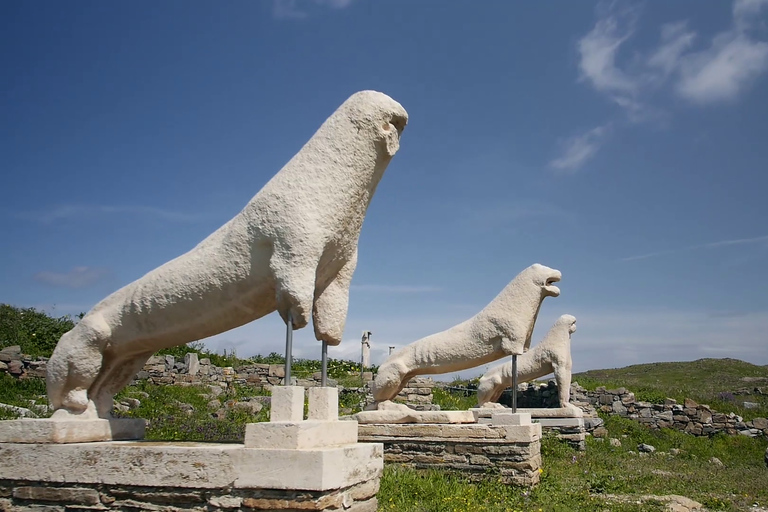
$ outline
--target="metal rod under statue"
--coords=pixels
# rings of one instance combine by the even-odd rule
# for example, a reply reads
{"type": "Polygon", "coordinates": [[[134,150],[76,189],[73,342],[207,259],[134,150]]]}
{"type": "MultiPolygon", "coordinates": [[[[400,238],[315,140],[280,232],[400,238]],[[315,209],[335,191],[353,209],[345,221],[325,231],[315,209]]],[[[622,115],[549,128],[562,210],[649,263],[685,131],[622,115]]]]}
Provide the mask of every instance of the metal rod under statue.
{"type": "Polygon", "coordinates": [[[512,358],[512,413],[517,413],[517,355],[513,355],[512,358]]]}
{"type": "Polygon", "coordinates": [[[293,329],[292,320],[292,316],[289,310],[287,317],[286,330],[286,340],[285,365],[284,386],[291,386],[291,374],[292,352],[292,333],[293,329]]]}
{"type": "Polygon", "coordinates": [[[327,354],[328,346],[326,341],[322,341],[321,358],[321,387],[327,387],[328,383],[327,382],[327,377],[328,361],[327,354]]]}

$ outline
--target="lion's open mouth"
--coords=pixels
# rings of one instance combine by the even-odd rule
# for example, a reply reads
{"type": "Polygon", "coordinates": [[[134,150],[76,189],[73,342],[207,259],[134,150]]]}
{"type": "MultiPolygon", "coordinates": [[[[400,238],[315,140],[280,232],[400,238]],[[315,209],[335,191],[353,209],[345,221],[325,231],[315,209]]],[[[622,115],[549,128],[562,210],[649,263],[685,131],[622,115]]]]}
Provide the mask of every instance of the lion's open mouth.
{"type": "Polygon", "coordinates": [[[547,292],[553,296],[558,296],[560,293],[560,289],[553,284],[561,280],[560,276],[553,276],[548,278],[545,282],[545,286],[544,287],[547,292]]]}

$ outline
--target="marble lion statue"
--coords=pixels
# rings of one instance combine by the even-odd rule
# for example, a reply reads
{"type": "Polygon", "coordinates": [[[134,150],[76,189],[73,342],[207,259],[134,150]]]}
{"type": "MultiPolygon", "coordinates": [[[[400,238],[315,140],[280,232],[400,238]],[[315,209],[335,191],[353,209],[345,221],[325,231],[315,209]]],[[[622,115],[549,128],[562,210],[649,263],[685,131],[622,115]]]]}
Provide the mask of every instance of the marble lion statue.
{"type": "Polygon", "coordinates": [[[242,211],[188,252],[168,262],[106,297],[92,308],[72,330],[62,335],[47,366],[47,391],[57,417],[109,418],[114,394],[124,387],[155,351],[205,338],[235,328],[276,311],[297,330],[307,325],[311,314],[316,338],[334,346],[340,344],[348,310],[349,287],[357,261],[357,245],[365,214],[383,173],[396,152],[409,116],[402,106],[383,93],[364,90],[351,96],[328,118],[300,151],[254,196],[242,211]]]}
{"type": "Polygon", "coordinates": [[[561,272],[539,264],[534,264],[521,272],[481,311],[473,317],[440,333],[433,334],[412,343],[391,355],[381,366],[373,383],[373,398],[377,403],[393,399],[413,376],[428,374],[438,374],[462,370],[491,362],[512,354],[521,354],[530,347],[531,337],[543,298],[559,296],[560,290],[553,284],[561,279],[561,272]]]}
{"type": "MultiPolygon", "coordinates": [[[[542,341],[533,348],[524,354],[519,356],[517,362],[518,383],[525,382],[554,373],[558,389],[560,406],[566,408],[570,406],[570,390],[572,366],[571,351],[571,336],[576,330],[576,318],[571,315],[561,315],[550,329],[542,341]]],[[[505,389],[513,385],[512,361],[491,368],[481,377],[477,391],[479,408],[489,402],[497,403],[505,389]]]]}

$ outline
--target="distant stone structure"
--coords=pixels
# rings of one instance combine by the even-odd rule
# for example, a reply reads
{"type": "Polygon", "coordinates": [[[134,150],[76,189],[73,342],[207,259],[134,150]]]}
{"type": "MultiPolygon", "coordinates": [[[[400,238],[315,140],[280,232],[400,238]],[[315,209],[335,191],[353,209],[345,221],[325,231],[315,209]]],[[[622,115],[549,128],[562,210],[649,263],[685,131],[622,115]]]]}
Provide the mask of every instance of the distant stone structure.
{"type": "Polygon", "coordinates": [[[316,338],[334,346],[340,343],[346,319],[350,283],[357,261],[358,239],[367,208],[386,167],[399,148],[399,139],[409,117],[401,105],[382,93],[365,91],[352,95],[320,128],[300,151],[264,186],[240,213],[190,251],[161,266],[102,300],[70,331],[62,336],[47,366],[47,389],[57,418],[82,419],[109,418],[114,394],[126,385],[154,352],[224,332],[262,317],[276,310],[296,330],[307,325],[312,315],[316,338]]]}
{"type": "MultiPolygon", "coordinates": [[[[570,344],[572,335],[576,330],[576,318],[571,315],[562,315],[548,332],[544,339],[532,349],[517,358],[517,382],[521,383],[545,376],[554,372],[559,391],[560,408],[570,407],[570,389],[572,366],[571,349],[570,344]]],[[[499,398],[505,389],[513,385],[513,366],[511,361],[492,368],[481,377],[478,386],[478,408],[489,402],[498,402],[499,398]]]]}
{"type": "Polygon", "coordinates": [[[553,284],[561,279],[561,272],[539,264],[534,264],[521,272],[504,288],[494,300],[475,316],[445,331],[418,340],[391,355],[380,367],[373,386],[373,397],[378,402],[391,400],[411,378],[417,375],[446,373],[466,369],[497,360],[512,354],[522,354],[530,345],[534,325],[542,302],[546,297],[559,295],[560,290],[553,284]]]}
{"type": "Polygon", "coordinates": [[[372,334],[370,331],[363,331],[362,342],[361,340],[362,349],[361,358],[361,362],[363,369],[371,367],[370,355],[371,347],[370,338],[372,334]]]}

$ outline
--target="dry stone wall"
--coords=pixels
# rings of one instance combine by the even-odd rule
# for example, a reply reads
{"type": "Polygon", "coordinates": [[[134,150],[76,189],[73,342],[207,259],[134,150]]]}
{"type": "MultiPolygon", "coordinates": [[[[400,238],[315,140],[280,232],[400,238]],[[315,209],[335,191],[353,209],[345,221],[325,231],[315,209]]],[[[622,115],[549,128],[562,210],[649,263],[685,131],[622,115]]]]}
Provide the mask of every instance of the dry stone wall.
{"type": "MultiPolygon", "coordinates": [[[[731,435],[743,435],[753,437],[768,436],[768,419],[759,417],[745,422],[742,417],[732,412],[727,414],[718,412],[704,404],[699,404],[687,398],[682,405],[671,399],[667,398],[664,404],[654,404],[637,400],[634,393],[625,388],[607,389],[601,386],[590,392],[574,382],[571,387],[571,403],[583,409],[587,417],[596,417],[598,411],[611,415],[616,415],[633,419],[653,429],[670,428],[683,431],[696,436],[708,436],[720,433],[731,435]]],[[[526,408],[531,407],[557,407],[557,386],[553,380],[545,384],[530,383],[521,385],[518,394],[518,406],[526,408]]],[[[501,401],[511,403],[511,391],[507,390],[501,401]]]]}
{"type": "Polygon", "coordinates": [[[541,428],[537,425],[530,425],[508,429],[502,426],[477,425],[417,424],[359,424],[359,442],[380,442],[384,444],[384,461],[422,469],[439,468],[459,471],[470,480],[482,480],[490,474],[497,474],[504,483],[521,486],[534,486],[539,482],[541,465],[540,446],[541,428]]]}
{"type": "MultiPolygon", "coordinates": [[[[664,404],[654,404],[636,400],[635,394],[625,388],[609,389],[600,386],[594,391],[588,391],[574,382],[571,387],[571,402],[585,410],[585,425],[588,431],[600,426],[600,421],[590,422],[589,418],[597,418],[597,411],[633,419],[653,429],[672,428],[699,436],[707,436],[722,432],[729,435],[768,436],[768,418],[757,418],[747,421],[733,413],[721,413],[687,398],[682,405],[669,398],[664,404]]],[[[265,364],[253,363],[235,367],[217,367],[207,358],[199,359],[197,353],[188,353],[183,360],[170,356],[152,356],[136,376],[136,380],[145,380],[158,385],[196,385],[217,384],[226,387],[232,383],[267,388],[284,383],[284,366],[280,364],[265,364]]],[[[45,377],[47,358],[35,358],[22,354],[18,345],[0,349],[0,373],[7,373],[18,378],[45,377]]],[[[532,383],[520,384],[518,392],[518,407],[525,408],[556,407],[558,403],[557,385],[553,379],[546,383],[532,383]]],[[[430,378],[413,378],[395,399],[419,410],[432,410],[438,407],[432,404],[432,389],[438,384],[430,378]]],[[[308,387],[320,386],[320,373],[316,372],[308,378],[292,378],[293,384],[308,387]]],[[[368,393],[367,403],[371,401],[370,392],[371,373],[366,371],[363,375],[364,386],[344,391],[368,393]]],[[[511,406],[511,390],[507,389],[499,401],[511,406]]],[[[337,385],[333,379],[328,379],[332,386],[337,385]]]]}
{"type": "Polygon", "coordinates": [[[235,510],[254,511],[279,511],[314,510],[356,512],[375,512],[377,508],[376,494],[379,489],[379,479],[373,479],[349,487],[330,491],[299,491],[263,489],[202,489],[186,488],[69,484],[61,485],[16,481],[0,480],[0,512],[63,512],[73,510],[132,511],[141,510],[205,511],[235,510]]]}

